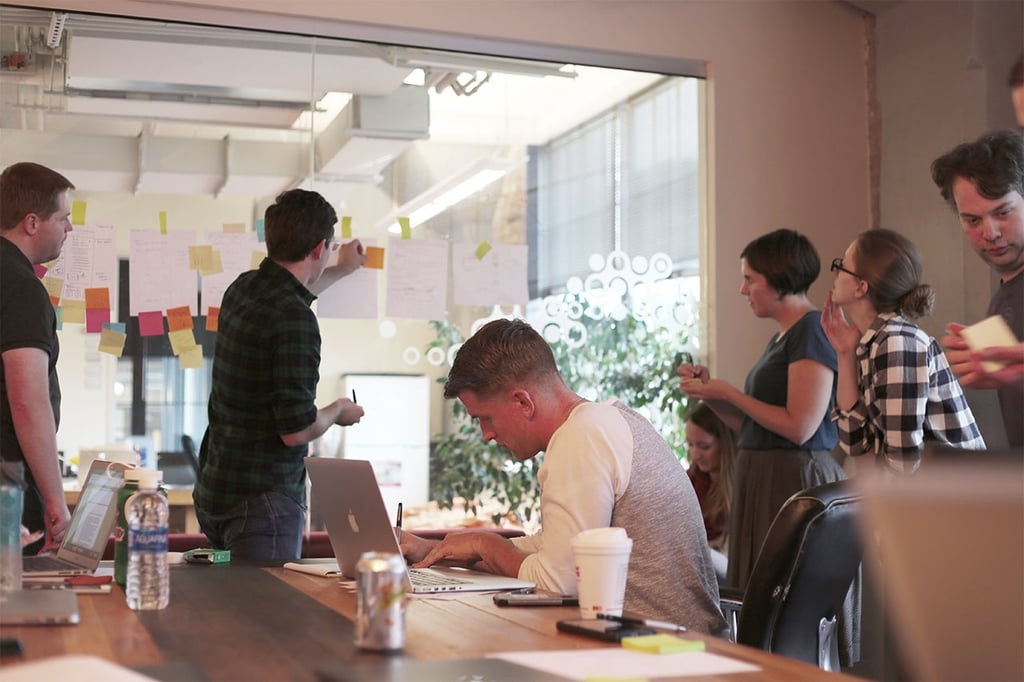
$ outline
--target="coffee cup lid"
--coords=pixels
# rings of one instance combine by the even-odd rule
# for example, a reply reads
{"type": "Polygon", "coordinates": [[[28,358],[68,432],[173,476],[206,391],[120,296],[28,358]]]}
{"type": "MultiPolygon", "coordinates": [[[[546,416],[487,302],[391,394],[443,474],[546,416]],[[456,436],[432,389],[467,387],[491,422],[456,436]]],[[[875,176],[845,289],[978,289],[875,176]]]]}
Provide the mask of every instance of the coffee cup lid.
{"type": "Polygon", "coordinates": [[[582,531],[573,538],[571,542],[572,546],[599,546],[620,545],[631,543],[624,528],[618,527],[606,527],[604,528],[594,528],[582,531]]]}

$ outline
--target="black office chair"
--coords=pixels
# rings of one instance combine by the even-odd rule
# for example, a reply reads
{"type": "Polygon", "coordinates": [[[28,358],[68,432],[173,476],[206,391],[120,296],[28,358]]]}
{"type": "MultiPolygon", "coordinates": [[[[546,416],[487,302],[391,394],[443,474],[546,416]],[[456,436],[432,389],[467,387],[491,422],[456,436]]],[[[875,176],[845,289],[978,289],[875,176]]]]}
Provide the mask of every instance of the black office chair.
{"type": "Polygon", "coordinates": [[[811,488],[793,495],[777,514],[761,548],[742,599],[738,599],[738,590],[722,589],[722,607],[739,643],[807,662],[833,672],[840,669],[838,642],[838,615],[861,565],[862,549],[855,518],[859,505],[859,496],[853,493],[844,480],[811,488]]]}
{"type": "Polygon", "coordinates": [[[188,434],[181,435],[182,451],[185,452],[188,457],[193,470],[197,474],[199,469],[198,462],[198,455],[194,441],[188,434]]]}

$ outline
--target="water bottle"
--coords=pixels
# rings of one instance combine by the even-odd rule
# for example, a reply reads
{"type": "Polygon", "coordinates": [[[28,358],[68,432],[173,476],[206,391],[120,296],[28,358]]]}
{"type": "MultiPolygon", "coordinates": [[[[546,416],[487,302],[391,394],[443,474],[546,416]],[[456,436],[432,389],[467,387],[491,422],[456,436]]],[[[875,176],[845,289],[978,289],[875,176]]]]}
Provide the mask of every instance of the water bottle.
{"type": "Polygon", "coordinates": [[[115,532],[114,563],[114,579],[121,587],[126,585],[128,557],[128,528],[126,514],[126,501],[139,490],[138,481],[140,468],[135,467],[124,470],[124,485],[119,489],[117,499],[118,518],[115,532]]]}
{"type": "Polygon", "coordinates": [[[126,587],[127,605],[134,610],[153,610],[165,608],[169,603],[168,538],[169,505],[167,499],[157,491],[158,482],[162,479],[160,472],[140,468],[138,478],[139,491],[128,498],[125,505],[128,528],[128,557],[126,587]]]}

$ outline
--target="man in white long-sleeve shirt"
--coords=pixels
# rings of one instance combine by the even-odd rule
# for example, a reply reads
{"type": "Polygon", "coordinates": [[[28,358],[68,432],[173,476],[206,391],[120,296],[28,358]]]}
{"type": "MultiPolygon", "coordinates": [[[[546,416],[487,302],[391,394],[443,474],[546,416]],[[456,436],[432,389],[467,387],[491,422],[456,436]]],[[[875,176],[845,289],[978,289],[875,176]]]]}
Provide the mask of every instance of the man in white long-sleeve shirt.
{"type": "Polygon", "coordinates": [[[525,321],[496,320],[483,327],[458,351],[445,387],[445,397],[461,399],[470,415],[479,421],[484,441],[495,440],[521,461],[546,452],[539,474],[542,529],[536,535],[509,540],[487,532],[456,533],[437,543],[403,533],[402,549],[417,567],[444,561],[534,581],[542,589],[564,594],[577,593],[574,562],[569,540],[582,530],[612,526],[623,527],[633,542],[624,607],[631,614],[681,623],[696,631],[718,634],[726,627],[720,609],[717,583],[707,543],[700,508],[690,482],[672,450],[646,419],[617,401],[592,403],[568,389],[557,369],[550,347],[525,321]]]}

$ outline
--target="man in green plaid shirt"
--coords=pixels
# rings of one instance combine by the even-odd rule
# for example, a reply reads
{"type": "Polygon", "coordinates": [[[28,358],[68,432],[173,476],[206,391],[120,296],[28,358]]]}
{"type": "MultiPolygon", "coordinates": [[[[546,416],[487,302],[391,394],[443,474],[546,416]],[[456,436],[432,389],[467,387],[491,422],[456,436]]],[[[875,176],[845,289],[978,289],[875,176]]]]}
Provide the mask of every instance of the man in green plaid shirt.
{"type": "Polygon", "coordinates": [[[339,246],[334,237],[336,210],[318,193],[294,188],[281,194],[264,214],[268,255],[258,269],[241,274],[226,290],[220,310],[208,412],[209,424],[200,449],[198,474],[193,496],[199,525],[215,549],[229,549],[236,558],[264,560],[291,560],[299,557],[305,520],[305,470],[303,458],[308,452],[308,445],[335,424],[346,426],[359,422],[364,409],[344,397],[318,409],[315,402],[319,373],[321,342],[318,321],[310,307],[317,294],[363,265],[366,257],[358,239],[339,246]],[[339,249],[337,264],[328,266],[339,249]]]}

